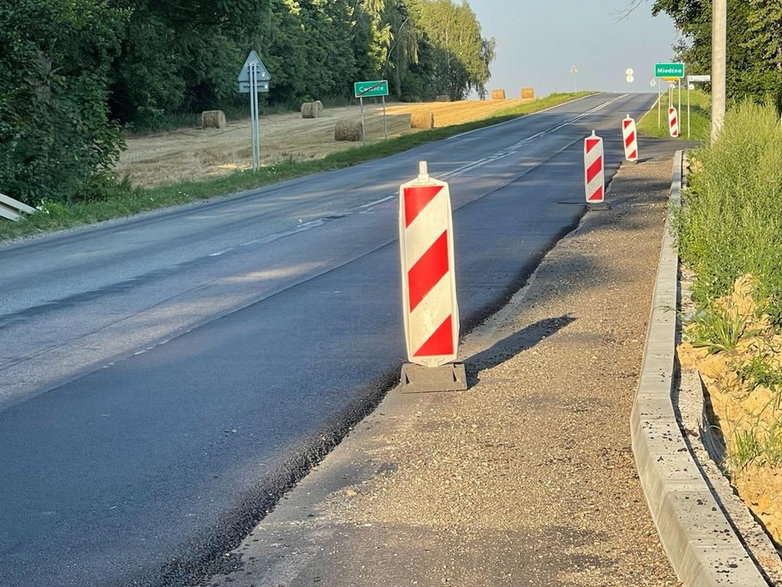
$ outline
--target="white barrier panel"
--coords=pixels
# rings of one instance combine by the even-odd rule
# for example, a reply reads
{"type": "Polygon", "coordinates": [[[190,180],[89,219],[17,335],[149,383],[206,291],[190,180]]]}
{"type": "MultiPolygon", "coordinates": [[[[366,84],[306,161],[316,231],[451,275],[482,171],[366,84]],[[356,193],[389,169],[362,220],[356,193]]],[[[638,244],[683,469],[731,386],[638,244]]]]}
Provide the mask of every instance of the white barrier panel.
{"type": "Polygon", "coordinates": [[[639,157],[638,148],[638,140],[635,120],[628,115],[622,122],[623,131],[623,135],[625,154],[626,161],[637,162],[639,157]]]}
{"type": "Polygon", "coordinates": [[[605,197],[604,151],[602,138],[597,136],[594,130],[591,136],[586,138],[584,145],[585,188],[586,200],[588,204],[603,204],[605,197]]]}
{"type": "Polygon", "coordinates": [[[674,107],[669,107],[668,111],[669,119],[669,126],[670,136],[674,138],[679,138],[679,123],[677,109],[674,107]]]}
{"type": "Polygon", "coordinates": [[[426,162],[421,162],[419,178],[400,186],[400,203],[399,226],[402,271],[403,311],[408,361],[426,367],[439,367],[456,359],[459,333],[459,316],[456,295],[452,216],[448,183],[435,180],[429,176],[426,162]]]}

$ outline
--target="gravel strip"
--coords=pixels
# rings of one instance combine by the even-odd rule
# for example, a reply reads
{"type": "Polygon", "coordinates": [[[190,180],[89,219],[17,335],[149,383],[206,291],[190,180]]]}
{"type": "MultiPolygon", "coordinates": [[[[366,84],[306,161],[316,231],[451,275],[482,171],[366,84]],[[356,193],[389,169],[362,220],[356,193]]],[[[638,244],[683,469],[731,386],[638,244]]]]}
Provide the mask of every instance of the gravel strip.
{"type": "Polygon", "coordinates": [[[531,281],[505,308],[468,336],[461,348],[472,384],[468,392],[428,394],[391,393],[376,411],[269,515],[236,551],[225,556],[237,560],[236,572],[204,582],[211,585],[679,585],[657,536],[635,470],[628,423],[639,374],[670,184],[671,158],[677,143],[649,141],[641,164],[622,166],[609,190],[610,211],[588,212],[579,228],[548,254],[531,281]]]}

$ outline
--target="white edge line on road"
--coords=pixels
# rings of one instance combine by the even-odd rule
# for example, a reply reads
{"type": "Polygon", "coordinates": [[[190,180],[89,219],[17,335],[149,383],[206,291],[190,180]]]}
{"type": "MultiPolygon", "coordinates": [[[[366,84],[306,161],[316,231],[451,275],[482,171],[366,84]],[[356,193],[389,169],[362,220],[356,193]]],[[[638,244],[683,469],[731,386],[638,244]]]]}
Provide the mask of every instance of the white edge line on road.
{"type": "MultiPolygon", "coordinates": [[[[576,99],[561,103],[533,113],[520,116],[525,118],[533,116],[547,112],[551,110],[568,104],[572,104],[590,97],[592,97],[596,94],[591,94],[576,99]]],[[[490,127],[483,127],[483,128],[476,129],[448,137],[445,141],[448,141],[475,133],[490,127]]],[[[500,127],[517,121],[519,119],[515,118],[514,119],[493,125],[491,127],[500,127]]]]}
{"type": "MultiPolygon", "coordinates": [[[[629,94],[622,94],[572,118],[554,127],[544,130],[524,139],[491,157],[484,158],[478,161],[470,163],[441,175],[442,179],[452,178],[509,156],[523,146],[545,135],[550,134],[602,109],[629,94]]],[[[228,253],[238,248],[258,244],[268,244],[287,236],[312,229],[326,224],[327,219],[323,218],[301,224],[290,230],[272,234],[261,239],[252,240],[235,247],[219,251],[208,255],[210,257],[217,257],[228,253]]],[[[397,197],[396,193],[375,201],[359,206],[353,210],[365,211],[375,206],[379,205],[397,197]]],[[[582,100],[593,95],[589,95],[533,113],[526,116],[532,116],[546,112],[555,108],[582,100]]],[[[448,140],[480,131],[485,129],[477,129],[448,138],[448,140]]],[[[514,119],[494,126],[499,126],[518,121],[514,119]]]]}
{"type": "Polygon", "coordinates": [[[397,194],[394,194],[372,202],[370,203],[359,206],[358,207],[359,210],[364,210],[378,205],[395,198],[397,194]]]}

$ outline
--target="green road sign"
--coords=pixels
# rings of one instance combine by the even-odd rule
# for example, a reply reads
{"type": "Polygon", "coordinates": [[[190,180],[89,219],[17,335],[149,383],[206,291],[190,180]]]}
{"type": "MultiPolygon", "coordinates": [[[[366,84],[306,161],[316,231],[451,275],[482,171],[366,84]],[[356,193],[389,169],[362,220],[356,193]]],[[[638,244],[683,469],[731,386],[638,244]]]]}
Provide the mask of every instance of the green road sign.
{"type": "Polygon", "coordinates": [[[354,82],[354,94],[356,98],[371,97],[380,97],[389,95],[389,88],[387,80],[378,80],[374,81],[354,82]]]}
{"type": "Polygon", "coordinates": [[[655,77],[660,78],[685,78],[685,67],[684,63],[655,63],[655,77]]]}

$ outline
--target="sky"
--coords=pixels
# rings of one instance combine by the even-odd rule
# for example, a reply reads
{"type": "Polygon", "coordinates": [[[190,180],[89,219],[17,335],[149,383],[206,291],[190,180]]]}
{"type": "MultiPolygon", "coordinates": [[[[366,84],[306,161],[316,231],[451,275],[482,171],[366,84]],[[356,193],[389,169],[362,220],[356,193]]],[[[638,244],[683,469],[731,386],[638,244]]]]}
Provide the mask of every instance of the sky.
{"type": "Polygon", "coordinates": [[[521,87],[534,87],[537,97],[576,89],[622,92],[656,92],[657,88],[651,86],[655,63],[674,61],[672,48],[678,37],[672,22],[666,15],[651,17],[652,0],[643,3],[625,19],[621,21],[621,14],[631,4],[631,0],[468,0],[481,25],[484,37],[496,39],[496,57],[491,66],[492,75],[486,90],[504,89],[508,98],[518,97],[521,87]],[[628,84],[626,72],[632,68],[634,81],[628,84]],[[574,65],[578,73],[570,73],[574,65]]]}

